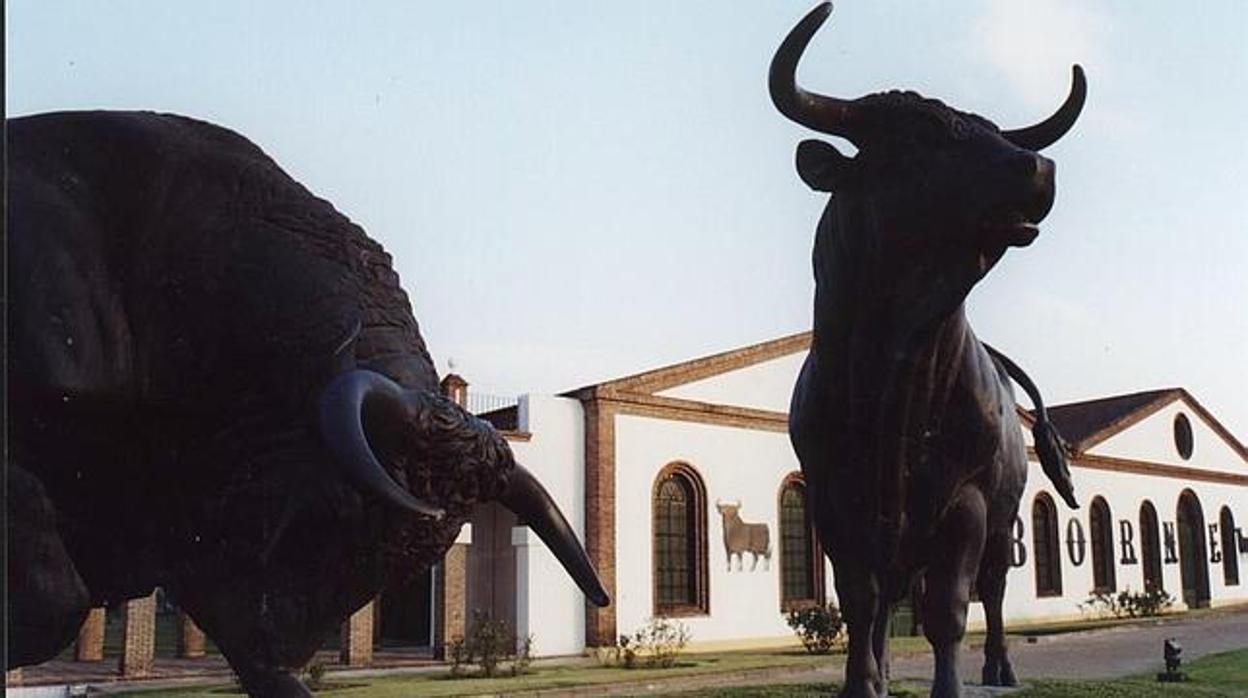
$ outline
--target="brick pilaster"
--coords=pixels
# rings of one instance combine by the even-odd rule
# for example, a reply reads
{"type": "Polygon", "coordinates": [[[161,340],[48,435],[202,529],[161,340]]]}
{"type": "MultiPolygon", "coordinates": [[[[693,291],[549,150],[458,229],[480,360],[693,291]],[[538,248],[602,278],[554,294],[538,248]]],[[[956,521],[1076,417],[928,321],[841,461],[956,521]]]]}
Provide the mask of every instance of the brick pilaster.
{"type": "Polygon", "coordinates": [[[447,659],[447,644],[465,636],[466,628],[467,566],[467,544],[457,543],[448,550],[440,564],[435,568],[434,579],[434,645],[433,649],[434,657],[440,659],[447,659]]]}
{"type": "Polygon", "coordinates": [[[178,627],[177,656],[183,658],[200,658],[205,656],[206,652],[205,648],[206,640],[204,632],[196,625],[192,618],[183,611],[179,611],[178,620],[178,627]]]}
{"type": "MultiPolygon", "coordinates": [[[[615,407],[604,401],[593,397],[583,401],[585,418],[585,547],[608,594],[616,599],[615,468],[615,407]]],[[[590,647],[615,645],[617,638],[616,603],[601,609],[587,602],[585,620],[585,643],[590,647]]]]}
{"type": "Polygon", "coordinates": [[[354,667],[365,667],[371,664],[373,657],[373,645],[374,635],[373,631],[374,619],[373,606],[375,602],[371,601],[351,615],[347,621],[343,623],[341,630],[340,653],[340,660],[343,664],[354,667]]]}
{"type": "Polygon", "coordinates": [[[75,660],[82,662],[103,660],[106,615],[104,607],[96,607],[89,611],[79,631],[75,647],[75,660]]]}
{"type": "Polygon", "coordinates": [[[153,666],[155,650],[155,593],[149,596],[125,602],[122,613],[123,623],[122,653],[119,665],[122,677],[143,677],[149,675],[153,666]]]}

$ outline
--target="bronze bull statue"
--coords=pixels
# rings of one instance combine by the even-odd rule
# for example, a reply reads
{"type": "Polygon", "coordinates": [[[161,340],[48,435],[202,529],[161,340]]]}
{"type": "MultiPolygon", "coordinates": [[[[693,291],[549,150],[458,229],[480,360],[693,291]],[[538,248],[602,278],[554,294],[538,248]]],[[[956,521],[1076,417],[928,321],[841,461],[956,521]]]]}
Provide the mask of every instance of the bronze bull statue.
{"type": "Polygon", "coordinates": [[[585,551],[551,498],[490,425],[438,394],[438,376],[387,253],[327,202],[312,195],[250,141],[226,129],[179,116],[128,112],[76,112],[33,116],[8,121],[10,305],[8,667],[44,662],[72,642],[89,607],[148,595],[161,585],[215,642],[252,696],[310,696],[295,675],[340,623],[388,584],[418,573],[441,558],[478,502],[498,500],[539,534],[594,604],[609,602],[585,551]]]}
{"type": "Polygon", "coordinates": [[[850,140],[859,152],[848,158],[826,143],[809,139],[797,147],[796,165],[803,182],[832,196],[817,227],[813,256],[815,290],[812,346],[791,398],[790,437],[804,472],[809,509],[834,568],[836,591],[847,622],[849,641],[843,697],[876,698],[887,695],[889,616],[897,602],[917,587],[923,629],[936,655],[932,696],[960,696],[958,661],[972,586],[978,591],[988,621],[983,682],[992,686],[1015,684],[1004,641],[1001,609],[1010,557],[1010,532],[1029,467],[1010,377],[1023,386],[1037,409],[1033,436],[1043,469],[1067,504],[1076,507],[1061,439],[1052,429],[1036,388],[1017,366],[976,339],[965,317],[963,299],[1009,248],[1030,245],[1054,200],[1054,164],[1037,152],[1060,138],[1074,124],[1086,96],[1085,78],[1077,65],[1069,98],[1053,116],[1036,126],[1005,132],[983,118],[907,91],[844,99],[807,92],[796,85],[794,73],[803,50],[831,11],[822,3],[788,34],[773,58],[769,79],[771,100],[786,117],[815,130],[850,140]]]}

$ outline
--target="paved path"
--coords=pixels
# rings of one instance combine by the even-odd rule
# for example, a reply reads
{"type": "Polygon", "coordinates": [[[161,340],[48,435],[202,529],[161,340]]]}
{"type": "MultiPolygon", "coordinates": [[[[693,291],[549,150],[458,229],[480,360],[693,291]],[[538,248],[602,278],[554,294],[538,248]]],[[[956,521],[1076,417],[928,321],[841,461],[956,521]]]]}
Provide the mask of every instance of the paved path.
{"type": "MultiPolygon", "coordinates": [[[[1182,658],[1185,663],[1208,654],[1239,648],[1248,648],[1248,608],[1232,612],[1162,619],[1136,625],[1083,632],[1039,637],[1033,645],[1021,638],[1011,638],[1009,650],[1015,671],[1021,680],[1029,678],[1057,678],[1076,679],[1109,678],[1163,669],[1162,648],[1164,639],[1175,637],[1183,648],[1182,658]]],[[[931,677],[932,657],[928,654],[894,660],[893,675],[904,678],[931,677]]],[[[961,666],[964,682],[978,682],[982,663],[982,649],[976,647],[964,651],[961,666]]]]}

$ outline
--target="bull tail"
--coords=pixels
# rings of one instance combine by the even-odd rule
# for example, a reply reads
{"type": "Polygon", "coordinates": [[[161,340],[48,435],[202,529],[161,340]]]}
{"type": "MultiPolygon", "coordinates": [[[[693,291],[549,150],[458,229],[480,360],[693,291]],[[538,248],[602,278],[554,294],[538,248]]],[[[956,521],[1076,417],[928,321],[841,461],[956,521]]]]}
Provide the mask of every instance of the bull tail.
{"type": "Polygon", "coordinates": [[[1035,419],[1032,429],[1035,450],[1043,470],[1067,505],[1074,509],[1080,508],[1075,497],[1067,460],[1068,446],[1049,418],[1038,388],[1025,372],[1007,356],[989,345],[983,344],[988,352],[1013,380],[1019,384],[1027,394],[1034,407],[1035,419]]]}

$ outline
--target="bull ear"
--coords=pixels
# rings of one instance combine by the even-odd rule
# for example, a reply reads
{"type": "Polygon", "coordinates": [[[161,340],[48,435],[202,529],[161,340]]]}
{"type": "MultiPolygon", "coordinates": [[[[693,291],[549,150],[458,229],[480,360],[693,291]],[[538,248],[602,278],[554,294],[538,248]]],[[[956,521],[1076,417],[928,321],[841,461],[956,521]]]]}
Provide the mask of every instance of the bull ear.
{"type": "Polygon", "coordinates": [[[817,140],[805,140],[798,144],[796,155],[796,167],[801,179],[814,190],[828,192],[833,190],[852,164],[852,159],[845,157],[833,145],[817,140]]]}

